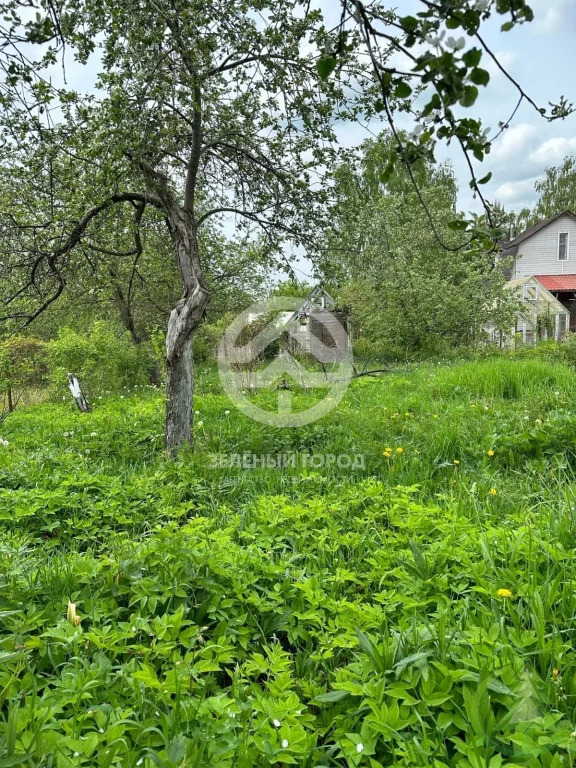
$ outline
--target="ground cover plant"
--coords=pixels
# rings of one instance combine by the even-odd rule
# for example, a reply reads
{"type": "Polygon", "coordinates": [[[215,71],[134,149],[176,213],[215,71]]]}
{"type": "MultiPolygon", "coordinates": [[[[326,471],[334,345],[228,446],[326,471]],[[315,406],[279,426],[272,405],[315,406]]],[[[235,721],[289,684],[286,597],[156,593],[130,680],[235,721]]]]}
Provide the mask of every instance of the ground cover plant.
{"type": "MultiPolygon", "coordinates": [[[[576,657],[573,640],[576,593],[574,589],[576,426],[572,405],[576,391],[576,375],[570,366],[542,355],[421,366],[411,371],[353,381],[344,401],[323,420],[299,429],[277,430],[250,421],[231,406],[210,366],[199,372],[197,451],[168,462],[163,451],[163,397],[157,389],[139,385],[119,395],[95,394],[93,414],[77,414],[69,401],[19,408],[0,427],[0,766],[302,766],[420,766],[472,768],[507,766],[571,766],[576,758],[576,657]],[[317,458],[325,455],[356,457],[340,464],[317,458]],[[253,468],[238,465],[242,456],[259,457],[253,468]],[[293,454],[300,459],[284,467],[282,457],[293,454]]],[[[259,402],[272,404],[277,392],[252,394],[259,402]]],[[[302,407],[312,395],[293,393],[302,407]]]]}

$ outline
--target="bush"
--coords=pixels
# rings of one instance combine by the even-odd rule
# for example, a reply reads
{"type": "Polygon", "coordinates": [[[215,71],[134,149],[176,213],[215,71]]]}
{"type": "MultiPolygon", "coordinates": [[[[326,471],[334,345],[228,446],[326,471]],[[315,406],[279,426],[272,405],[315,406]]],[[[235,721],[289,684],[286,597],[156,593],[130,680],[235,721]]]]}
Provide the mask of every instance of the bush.
{"type": "Polygon", "coordinates": [[[75,372],[89,395],[99,391],[118,391],[124,388],[148,383],[151,369],[154,363],[153,352],[146,344],[134,345],[128,333],[117,335],[107,323],[101,321],[95,323],[87,334],[82,335],[69,328],[60,329],[58,338],[46,344],[50,372],[49,379],[52,390],[61,393],[66,383],[67,372],[75,372]]]}

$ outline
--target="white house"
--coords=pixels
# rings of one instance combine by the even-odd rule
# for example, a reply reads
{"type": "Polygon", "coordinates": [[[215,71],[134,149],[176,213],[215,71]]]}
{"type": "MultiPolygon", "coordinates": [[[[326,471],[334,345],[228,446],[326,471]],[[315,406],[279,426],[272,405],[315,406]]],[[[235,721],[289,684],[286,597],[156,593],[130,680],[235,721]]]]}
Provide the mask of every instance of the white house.
{"type": "Polygon", "coordinates": [[[570,211],[564,211],[539,222],[508,241],[500,244],[502,249],[502,258],[510,259],[510,281],[507,287],[516,291],[526,306],[526,310],[519,314],[514,334],[529,343],[540,338],[563,338],[568,330],[576,332],[576,216],[570,211]]]}
{"type": "Polygon", "coordinates": [[[570,211],[564,211],[539,222],[505,243],[501,244],[503,257],[509,257],[512,262],[510,280],[516,280],[523,277],[532,276],[562,304],[570,314],[569,330],[576,331],[576,215],[570,211]]]}

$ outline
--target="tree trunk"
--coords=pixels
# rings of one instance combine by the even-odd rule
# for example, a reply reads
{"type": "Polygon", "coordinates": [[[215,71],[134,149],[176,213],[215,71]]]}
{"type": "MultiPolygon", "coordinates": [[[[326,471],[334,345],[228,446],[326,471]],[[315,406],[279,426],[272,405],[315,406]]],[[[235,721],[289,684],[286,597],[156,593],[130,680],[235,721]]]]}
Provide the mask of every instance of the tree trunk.
{"type": "Polygon", "coordinates": [[[172,311],[168,323],[166,339],[166,381],[167,393],[166,416],[166,447],[169,454],[174,456],[183,445],[193,445],[192,426],[194,372],[193,365],[193,333],[202,322],[211,296],[205,285],[199,268],[187,270],[188,265],[197,264],[198,258],[196,231],[189,217],[185,214],[179,217],[178,226],[172,228],[172,236],[183,273],[184,295],[172,311]]]}
{"type": "Polygon", "coordinates": [[[8,412],[11,413],[14,411],[14,405],[13,398],[12,389],[13,388],[9,387],[7,392],[8,402],[8,412]]]}
{"type": "Polygon", "coordinates": [[[193,353],[193,337],[191,333],[183,345],[182,353],[171,360],[166,357],[166,443],[168,452],[173,454],[181,447],[186,444],[193,445],[192,426],[192,415],[194,384],[193,353]]]}

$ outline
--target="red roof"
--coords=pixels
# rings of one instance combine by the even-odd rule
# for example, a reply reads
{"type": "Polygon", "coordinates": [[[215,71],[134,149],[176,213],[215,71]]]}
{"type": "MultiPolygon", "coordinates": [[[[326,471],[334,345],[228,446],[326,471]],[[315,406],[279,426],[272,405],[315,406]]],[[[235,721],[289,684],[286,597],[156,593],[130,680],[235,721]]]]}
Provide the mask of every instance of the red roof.
{"type": "Polygon", "coordinates": [[[536,275],[534,276],[548,291],[576,291],[576,274],[566,274],[562,275],[536,275]]]}

